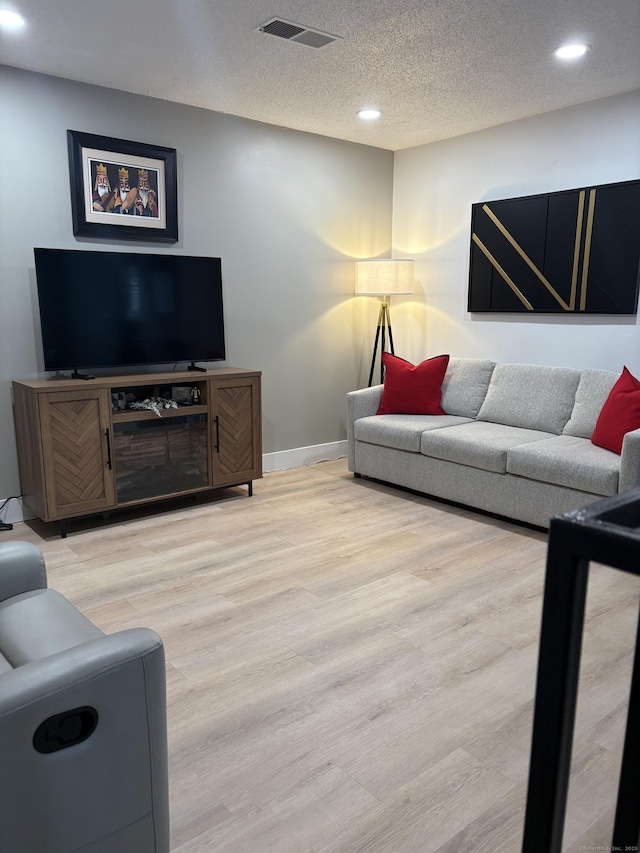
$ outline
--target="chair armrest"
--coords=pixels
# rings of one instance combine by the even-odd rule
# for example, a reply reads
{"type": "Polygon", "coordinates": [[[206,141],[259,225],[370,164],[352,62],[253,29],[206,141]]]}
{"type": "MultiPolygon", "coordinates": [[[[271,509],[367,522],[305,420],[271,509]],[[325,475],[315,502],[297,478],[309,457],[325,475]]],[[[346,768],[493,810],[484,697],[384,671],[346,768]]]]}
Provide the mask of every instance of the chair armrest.
{"type": "Polygon", "coordinates": [[[620,464],[619,484],[618,489],[619,493],[640,486],[640,428],[628,433],[624,436],[620,464]]]}
{"type": "MultiPolygon", "coordinates": [[[[94,840],[129,831],[122,828],[152,822],[153,848],[146,844],[123,849],[169,853],[169,821],[165,662],[162,641],[156,633],[146,628],[136,628],[101,637],[0,674],[0,836],[10,850],[45,850],[53,837],[59,850],[94,848],[94,840]],[[81,741],[45,755],[36,750],[33,740],[35,731],[52,716],[87,708],[97,711],[96,728],[81,741]]],[[[99,850],[120,848],[100,845],[99,850]]]]}
{"type": "Polygon", "coordinates": [[[47,579],[44,559],[39,549],[31,543],[19,541],[0,543],[0,602],[28,591],[47,588],[47,579]]]}
{"type": "MultiPolygon", "coordinates": [[[[154,631],[144,628],[134,628],[103,636],[25,664],[0,675],[0,730],[10,715],[31,713],[29,709],[38,708],[38,716],[60,711],[61,698],[69,694],[77,697],[79,705],[88,704],[89,692],[94,703],[102,697],[107,704],[115,699],[110,691],[113,684],[113,675],[129,664],[136,665],[152,652],[158,652],[162,665],[162,685],[164,689],[164,656],[162,640],[154,631]],[[102,688],[108,684],[112,685],[108,690],[102,688]],[[100,685],[100,689],[96,692],[96,685],[100,685]]],[[[65,697],[61,703],[72,708],[75,700],[70,697],[68,701],[65,697]]]]}
{"type": "Polygon", "coordinates": [[[350,471],[355,471],[355,445],[354,424],[359,418],[376,415],[382,398],[383,385],[375,386],[350,392],[347,395],[347,421],[348,467],[350,471]]]}

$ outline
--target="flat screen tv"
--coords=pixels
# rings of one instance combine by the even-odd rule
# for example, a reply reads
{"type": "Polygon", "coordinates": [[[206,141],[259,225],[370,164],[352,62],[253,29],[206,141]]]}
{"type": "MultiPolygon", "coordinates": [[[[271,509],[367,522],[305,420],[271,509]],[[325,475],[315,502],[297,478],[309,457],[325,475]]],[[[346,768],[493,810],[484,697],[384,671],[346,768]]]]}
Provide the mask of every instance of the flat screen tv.
{"type": "Polygon", "coordinates": [[[45,371],[55,371],[122,367],[127,366],[224,360],[225,354],[221,258],[34,248],[45,371]]]}

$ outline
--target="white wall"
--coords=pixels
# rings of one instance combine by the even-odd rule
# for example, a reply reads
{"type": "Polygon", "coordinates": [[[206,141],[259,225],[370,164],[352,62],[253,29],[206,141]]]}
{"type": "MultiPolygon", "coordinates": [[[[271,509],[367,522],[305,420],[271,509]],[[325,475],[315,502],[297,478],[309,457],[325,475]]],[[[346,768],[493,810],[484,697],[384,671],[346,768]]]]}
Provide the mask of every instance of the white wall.
{"type": "Polygon", "coordinates": [[[345,440],[345,393],[366,382],[370,341],[363,327],[367,316],[353,296],[354,258],[389,254],[391,242],[393,156],[391,152],[284,129],[190,107],[71,82],[0,66],[3,132],[0,136],[0,179],[4,196],[0,217],[0,499],[20,493],[11,403],[11,380],[42,375],[43,369],[33,255],[34,246],[207,255],[222,257],[228,364],[263,370],[263,445],[266,455],[345,440]],[[76,239],[72,233],[66,129],[166,146],[177,149],[180,241],[174,245],[76,239]]]}
{"type": "Polygon", "coordinates": [[[414,361],[439,353],[490,358],[494,360],[606,369],[619,372],[624,364],[640,376],[640,336],[636,317],[607,317],[495,315],[470,315],[467,310],[471,207],[472,203],[640,178],[640,91],[542,115],[445,141],[398,152],[395,156],[393,219],[394,257],[416,257],[416,275],[421,293],[394,301],[394,336],[397,354],[414,361]]]}

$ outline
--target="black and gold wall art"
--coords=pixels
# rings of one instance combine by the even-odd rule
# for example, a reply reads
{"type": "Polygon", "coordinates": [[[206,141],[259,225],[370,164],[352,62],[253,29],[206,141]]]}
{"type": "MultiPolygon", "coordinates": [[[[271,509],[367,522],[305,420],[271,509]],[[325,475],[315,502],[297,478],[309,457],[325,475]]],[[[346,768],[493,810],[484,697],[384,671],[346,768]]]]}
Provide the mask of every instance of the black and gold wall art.
{"type": "Polygon", "coordinates": [[[583,188],[525,197],[472,204],[471,243],[468,306],[469,312],[524,312],[578,314],[636,314],[640,276],[640,180],[583,188]]]}

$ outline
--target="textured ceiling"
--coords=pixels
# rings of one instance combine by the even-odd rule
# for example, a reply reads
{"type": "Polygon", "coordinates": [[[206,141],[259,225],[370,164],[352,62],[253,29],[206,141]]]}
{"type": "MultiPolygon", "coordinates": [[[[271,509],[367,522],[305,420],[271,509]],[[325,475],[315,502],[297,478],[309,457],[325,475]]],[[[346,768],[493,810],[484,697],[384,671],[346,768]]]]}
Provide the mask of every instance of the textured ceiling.
{"type": "Polygon", "coordinates": [[[431,142],[563,107],[640,89],[640,0],[270,0],[62,0],[11,0],[11,5],[29,21],[21,33],[1,36],[0,62],[53,75],[232,114],[287,127],[394,150],[431,142]],[[258,27],[275,17],[341,37],[319,50],[259,32],[258,27]],[[592,48],[585,60],[568,64],[557,61],[551,51],[567,40],[587,41],[592,48]],[[383,116],[376,123],[363,123],[355,113],[364,106],[380,107],[383,116]]]}

